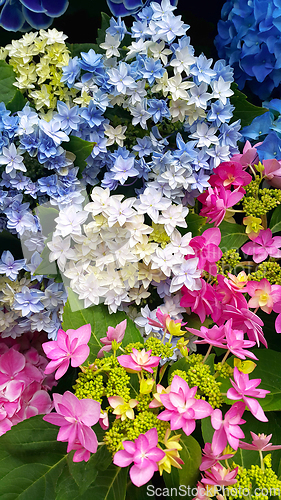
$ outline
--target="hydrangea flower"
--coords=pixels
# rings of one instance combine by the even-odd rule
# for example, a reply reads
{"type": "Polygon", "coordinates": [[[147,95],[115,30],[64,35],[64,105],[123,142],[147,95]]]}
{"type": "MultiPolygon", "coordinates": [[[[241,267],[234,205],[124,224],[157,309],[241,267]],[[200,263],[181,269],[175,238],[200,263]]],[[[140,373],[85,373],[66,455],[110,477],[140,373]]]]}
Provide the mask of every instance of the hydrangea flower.
{"type": "Polygon", "coordinates": [[[55,3],[49,0],[17,0],[12,3],[8,0],[1,1],[2,9],[0,15],[0,23],[3,28],[10,31],[29,31],[30,27],[37,29],[49,27],[52,23],[54,18],[61,16],[66,10],[68,6],[68,0],[56,0],[55,3]]]}

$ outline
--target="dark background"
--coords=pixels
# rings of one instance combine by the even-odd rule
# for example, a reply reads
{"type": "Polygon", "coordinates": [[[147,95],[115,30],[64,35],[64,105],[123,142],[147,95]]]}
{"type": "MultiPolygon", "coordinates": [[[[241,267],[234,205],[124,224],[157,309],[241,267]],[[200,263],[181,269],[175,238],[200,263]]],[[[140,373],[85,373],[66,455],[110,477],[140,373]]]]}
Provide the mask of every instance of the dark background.
{"type": "MultiPolygon", "coordinates": [[[[179,0],[177,9],[175,15],[182,15],[183,21],[191,26],[187,33],[191,38],[191,43],[195,48],[195,52],[197,56],[202,52],[209,57],[218,58],[213,42],[217,32],[217,23],[220,18],[221,9],[225,0],[215,0],[211,1],[203,0],[179,0]]],[[[54,27],[68,35],[68,43],[94,43],[97,35],[97,30],[101,24],[101,18],[100,13],[105,12],[111,15],[107,5],[106,0],[69,0],[69,7],[65,14],[55,20],[50,28],[54,27]]],[[[21,37],[23,33],[6,31],[0,27],[0,45],[4,46],[12,40],[21,37]]]]}

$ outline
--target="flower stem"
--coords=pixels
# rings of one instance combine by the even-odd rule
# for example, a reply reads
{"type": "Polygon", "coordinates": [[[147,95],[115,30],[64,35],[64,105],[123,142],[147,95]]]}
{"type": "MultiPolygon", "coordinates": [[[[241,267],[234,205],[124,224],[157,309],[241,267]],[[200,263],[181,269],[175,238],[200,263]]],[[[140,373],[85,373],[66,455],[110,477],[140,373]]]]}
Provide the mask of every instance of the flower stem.
{"type": "Polygon", "coordinates": [[[265,467],[264,469],[264,464],[263,455],[261,450],[259,450],[260,459],[261,465],[261,470],[264,471],[265,467]]]}
{"type": "Polygon", "coordinates": [[[204,358],[202,363],[204,364],[206,361],[211,351],[212,347],[212,345],[210,345],[204,358]]]}
{"type": "Polygon", "coordinates": [[[221,363],[222,366],[225,362],[230,352],[230,350],[228,350],[225,355],[221,363]]]}

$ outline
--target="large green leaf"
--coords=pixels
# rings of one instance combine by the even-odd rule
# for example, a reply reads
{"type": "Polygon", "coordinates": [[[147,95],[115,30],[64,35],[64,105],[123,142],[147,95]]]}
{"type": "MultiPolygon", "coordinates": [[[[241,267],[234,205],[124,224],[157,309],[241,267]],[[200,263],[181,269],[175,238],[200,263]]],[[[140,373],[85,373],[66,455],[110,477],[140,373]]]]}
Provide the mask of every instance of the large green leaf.
{"type": "Polygon", "coordinates": [[[274,233],[281,231],[281,205],[279,205],[274,211],[271,218],[270,222],[270,226],[269,226],[273,234],[274,233]]]}
{"type": "Polygon", "coordinates": [[[224,221],[220,224],[219,228],[221,232],[221,238],[220,249],[224,252],[233,248],[238,250],[248,239],[248,237],[245,233],[245,228],[238,224],[234,224],[224,221]]]}
{"type": "Polygon", "coordinates": [[[37,416],[24,421],[16,425],[8,432],[0,438],[0,494],[1,500],[31,500],[29,499],[51,500],[55,499],[55,489],[56,483],[66,463],[66,445],[57,441],[57,427],[42,420],[42,416],[37,416]]]}
{"type": "Polygon", "coordinates": [[[21,111],[24,107],[27,101],[27,99],[25,98],[20,90],[16,90],[16,92],[12,100],[11,99],[5,107],[13,113],[19,111],[21,111]]]}
{"type": "Polygon", "coordinates": [[[139,331],[132,320],[128,318],[124,312],[117,312],[111,315],[109,314],[107,306],[102,304],[84,309],[72,310],[69,298],[64,309],[63,320],[63,324],[62,326],[64,330],[71,329],[76,329],[85,324],[91,324],[92,330],[92,334],[89,342],[90,354],[86,362],[93,363],[96,358],[98,351],[101,349],[102,345],[99,338],[105,337],[108,326],[116,327],[116,325],[125,319],[127,319],[127,326],[125,335],[122,343],[125,347],[128,343],[135,342],[143,342],[143,339],[139,331]]]}
{"type": "Polygon", "coordinates": [[[187,228],[181,229],[181,231],[184,235],[187,232],[191,232],[193,237],[198,235],[200,234],[200,230],[205,224],[206,218],[200,216],[195,213],[189,213],[185,219],[185,220],[187,224],[187,228]]]}
{"type": "Polygon", "coordinates": [[[173,499],[177,497],[177,492],[180,486],[182,486],[182,492],[186,491],[188,487],[196,486],[195,485],[199,475],[199,466],[201,463],[201,448],[198,442],[191,436],[187,436],[183,433],[180,440],[180,445],[184,448],[180,451],[180,455],[184,463],[181,470],[174,467],[172,467],[170,474],[164,472],[163,476],[166,485],[168,489],[174,488],[174,494],[171,492],[173,499]]]}
{"type": "Polygon", "coordinates": [[[241,119],[241,126],[242,128],[251,124],[252,120],[256,117],[262,115],[269,110],[266,108],[256,106],[247,101],[247,96],[238,90],[238,85],[234,82],[231,87],[235,94],[230,97],[231,104],[236,108],[233,111],[233,121],[241,119]]]}
{"type": "Polygon", "coordinates": [[[14,72],[12,66],[8,65],[4,60],[0,60],[0,102],[2,102],[6,105],[13,99],[17,90],[15,86],[13,85],[16,81],[14,72]]]}
{"type": "Polygon", "coordinates": [[[86,165],[85,161],[91,153],[95,144],[94,142],[86,141],[78,137],[72,135],[69,142],[63,143],[64,149],[71,152],[75,154],[76,158],[74,162],[79,169],[80,174],[84,169],[86,165]]]}

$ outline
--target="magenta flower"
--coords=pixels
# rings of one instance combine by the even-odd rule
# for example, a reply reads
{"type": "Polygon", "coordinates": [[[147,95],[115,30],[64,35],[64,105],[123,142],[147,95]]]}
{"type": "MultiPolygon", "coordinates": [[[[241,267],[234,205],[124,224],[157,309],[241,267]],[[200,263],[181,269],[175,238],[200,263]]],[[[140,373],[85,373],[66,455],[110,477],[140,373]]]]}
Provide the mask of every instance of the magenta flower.
{"type": "Polygon", "coordinates": [[[251,297],[248,303],[248,307],[258,309],[259,307],[268,314],[270,314],[275,304],[280,303],[281,299],[281,285],[271,285],[265,278],[258,282],[254,281],[249,281],[247,285],[247,292],[251,297]]]}
{"type": "Polygon", "coordinates": [[[89,355],[90,350],[87,344],[89,342],[91,334],[91,324],[86,324],[76,330],[70,329],[65,332],[61,329],[58,330],[57,339],[56,341],[50,341],[42,344],[43,349],[47,357],[52,360],[45,368],[45,373],[49,374],[57,370],[55,376],[56,380],[62,377],[68,369],[70,360],[71,360],[71,367],[77,367],[85,361],[89,355]]]}
{"type": "MultiPolygon", "coordinates": [[[[159,328],[163,329],[166,332],[173,334],[175,329],[175,325],[180,325],[184,326],[187,323],[185,323],[180,320],[172,320],[172,319],[169,314],[165,313],[162,313],[161,309],[159,307],[156,312],[156,316],[159,321],[153,320],[155,319],[148,318],[148,323],[153,326],[159,328]]],[[[180,330],[180,327],[178,326],[178,330],[180,330]]]]}
{"type": "Polygon", "coordinates": [[[202,286],[200,290],[196,290],[192,291],[188,290],[184,285],[181,290],[183,297],[181,298],[180,305],[183,307],[191,307],[192,312],[196,313],[199,317],[202,324],[205,321],[206,317],[212,313],[213,313],[215,302],[215,294],[213,289],[211,285],[204,280],[200,278],[202,286]]]}
{"type": "Polygon", "coordinates": [[[213,170],[213,175],[210,177],[209,182],[212,187],[219,186],[223,186],[229,188],[232,186],[236,187],[240,187],[248,185],[252,180],[252,176],[244,170],[241,164],[236,161],[230,161],[221,163],[220,165],[213,170]]]}
{"type": "Polygon", "coordinates": [[[204,231],[201,236],[196,236],[192,238],[189,244],[194,250],[194,254],[185,256],[186,260],[191,258],[198,257],[199,261],[197,267],[199,269],[203,269],[213,275],[217,275],[217,268],[215,263],[220,259],[222,255],[222,251],[219,247],[221,240],[221,233],[219,228],[211,228],[204,231]]]}
{"type": "Polygon", "coordinates": [[[34,381],[41,383],[44,377],[39,369],[30,363],[27,363],[24,355],[12,348],[11,348],[0,357],[0,390],[4,391],[5,398],[11,402],[15,401],[20,397],[26,386],[34,381]]]}
{"type": "Polygon", "coordinates": [[[244,439],[244,434],[239,426],[247,421],[241,418],[244,412],[245,408],[245,404],[242,402],[236,402],[226,413],[224,419],[222,417],[222,413],[220,409],[215,409],[211,416],[211,421],[212,425],[215,430],[213,437],[212,444],[214,454],[220,454],[225,448],[228,442],[231,447],[235,450],[237,450],[239,445],[239,439],[244,439]]]}
{"type": "Polygon", "coordinates": [[[156,428],[152,428],[144,434],[140,434],[138,438],[134,441],[123,441],[124,450],[117,451],[114,456],[113,461],[114,464],[120,467],[126,467],[133,463],[133,465],[130,470],[130,477],[133,484],[139,487],[147,483],[158,469],[157,463],[164,458],[165,452],[157,446],[158,442],[158,436],[156,428]]]}
{"type": "Polygon", "coordinates": [[[274,159],[263,160],[263,166],[265,167],[263,173],[264,177],[268,180],[271,185],[275,187],[280,189],[281,185],[281,165],[280,161],[279,161],[274,158],[274,159]]]}
{"type": "MultiPolygon", "coordinates": [[[[238,288],[235,284],[232,279],[228,279],[223,275],[217,275],[217,279],[218,283],[214,287],[214,289],[218,302],[224,304],[231,304],[240,310],[243,306],[247,308],[247,302],[243,294],[246,291],[241,288],[238,288]]],[[[216,321],[216,320],[213,316],[213,320],[216,321]]]]}
{"type": "Polygon", "coordinates": [[[239,441],[239,448],[256,451],[271,451],[279,449],[281,449],[281,445],[273,445],[269,442],[272,436],[272,434],[271,434],[267,436],[263,434],[256,435],[254,432],[250,431],[253,440],[251,444],[246,443],[241,441],[240,443],[239,441]]]}
{"type": "Polygon", "coordinates": [[[265,398],[266,394],[270,393],[270,391],[256,388],[261,383],[261,379],[255,379],[249,380],[249,375],[241,372],[235,366],[234,371],[234,381],[230,379],[230,381],[233,387],[227,391],[227,397],[232,400],[240,400],[242,399],[249,409],[252,414],[259,420],[263,422],[267,422],[268,420],[264,413],[263,409],[257,400],[251,398],[265,398]]]}
{"type": "Polygon", "coordinates": [[[134,348],[133,347],[131,355],[123,355],[116,357],[121,366],[132,372],[140,372],[142,369],[150,373],[153,373],[153,368],[159,365],[161,357],[151,356],[152,350],[146,351],[143,348],[141,352],[134,348]]]}
{"type": "Polygon", "coordinates": [[[219,452],[219,454],[215,454],[213,450],[212,445],[211,443],[206,443],[204,448],[202,451],[202,459],[200,467],[199,466],[200,471],[204,471],[214,466],[219,462],[217,461],[226,460],[234,456],[234,454],[225,454],[221,455],[219,452]]]}
{"type": "Polygon", "coordinates": [[[280,302],[273,304],[273,311],[280,314],[276,317],[275,324],[275,328],[277,333],[281,333],[281,302],[280,302]]]}
{"type": "Polygon", "coordinates": [[[161,401],[166,409],[158,415],[158,419],[166,421],[170,421],[171,429],[172,430],[182,429],[188,437],[195,429],[195,420],[204,418],[211,415],[213,410],[210,404],[204,400],[196,399],[194,398],[198,387],[193,387],[190,389],[186,381],[185,381],[179,376],[175,375],[172,381],[169,394],[160,394],[161,401]]]}
{"type": "Polygon", "coordinates": [[[74,461],[86,460],[80,456],[87,456],[89,460],[89,453],[83,454],[82,451],[85,450],[92,453],[96,453],[98,445],[96,434],[90,427],[94,425],[99,421],[101,410],[100,403],[90,399],[83,399],[79,400],[73,393],[67,391],[62,395],[54,393],[53,397],[56,413],[51,413],[43,417],[43,420],[61,427],[57,437],[57,441],[68,442],[67,452],[73,450],[77,450],[74,455],[74,461]]]}
{"type": "Polygon", "coordinates": [[[112,348],[112,343],[114,340],[118,343],[121,343],[124,337],[127,324],[127,320],[126,319],[121,322],[114,328],[110,326],[109,326],[107,331],[106,333],[106,337],[101,338],[100,340],[104,345],[100,350],[97,355],[98,358],[102,357],[104,351],[105,352],[109,352],[112,348]]]}
{"type": "Polygon", "coordinates": [[[223,310],[222,321],[232,319],[232,325],[234,329],[241,330],[246,333],[249,339],[256,342],[259,347],[261,341],[267,348],[267,343],[265,338],[263,332],[262,328],[264,325],[263,321],[253,312],[246,308],[239,309],[234,306],[228,303],[223,310]]]}
{"type": "Polygon", "coordinates": [[[203,205],[199,215],[207,218],[207,223],[212,222],[217,226],[221,223],[224,218],[227,209],[233,206],[239,202],[243,198],[245,191],[240,189],[232,191],[226,189],[222,186],[219,187],[209,188],[197,198],[203,205]]]}
{"type": "Polygon", "coordinates": [[[225,348],[226,346],[225,335],[225,330],[224,325],[219,327],[215,324],[213,327],[209,329],[206,327],[202,326],[199,330],[192,328],[186,328],[189,332],[197,336],[202,338],[204,340],[200,340],[194,341],[198,344],[208,344],[221,348],[225,348]]]}
{"type": "Polygon", "coordinates": [[[271,229],[269,228],[265,230],[261,230],[259,234],[254,241],[250,241],[241,247],[242,251],[249,255],[253,255],[254,262],[259,263],[265,260],[268,256],[273,257],[279,259],[281,256],[281,249],[280,251],[281,243],[281,237],[279,236],[272,237],[271,229]]]}
{"type": "Polygon", "coordinates": [[[232,470],[224,468],[221,464],[217,464],[217,465],[212,467],[210,471],[205,471],[206,477],[201,480],[203,484],[204,483],[208,485],[223,486],[229,486],[234,484],[238,481],[235,478],[238,472],[239,468],[237,467],[232,470]]]}
{"type": "Polygon", "coordinates": [[[244,360],[247,356],[252,359],[259,359],[250,351],[246,349],[255,346],[255,341],[244,340],[244,332],[240,330],[236,330],[232,329],[232,319],[229,319],[224,326],[225,330],[226,340],[226,346],[229,351],[233,354],[239,358],[244,360]]]}

